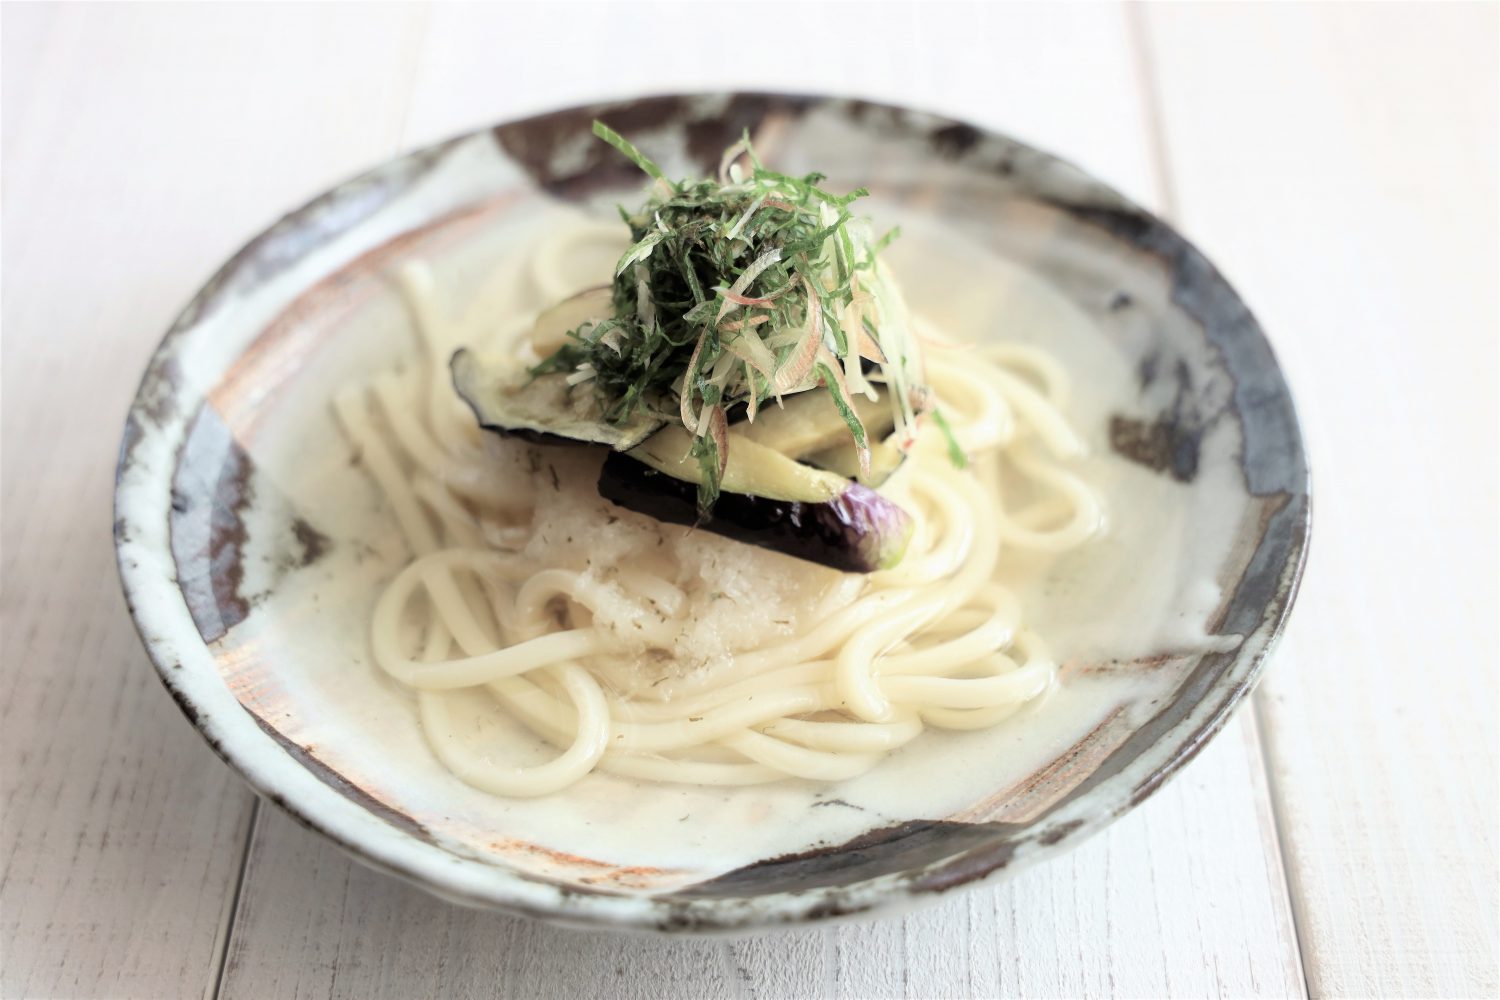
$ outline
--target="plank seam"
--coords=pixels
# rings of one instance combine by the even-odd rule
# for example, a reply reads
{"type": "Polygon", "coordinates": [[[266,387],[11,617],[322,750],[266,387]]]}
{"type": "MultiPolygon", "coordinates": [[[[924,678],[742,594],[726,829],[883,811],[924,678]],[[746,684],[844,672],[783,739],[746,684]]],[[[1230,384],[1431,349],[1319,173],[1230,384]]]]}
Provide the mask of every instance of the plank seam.
{"type": "Polygon", "coordinates": [[[219,1000],[223,991],[227,970],[229,953],[239,917],[243,889],[246,879],[254,836],[259,820],[260,800],[257,796],[253,802],[242,843],[240,860],[230,902],[228,919],[219,953],[216,957],[217,968],[211,969],[213,984],[211,1000],[219,1000]]]}
{"type": "Polygon", "coordinates": [[[1160,214],[1175,221],[1178,213],[1177,197],[1171,174],[1163,108],[1148,27],[1145,20],[1144,4],[1126,3],[1125,8],[1127,33],[1140,85],[1138,89],[1142,100],[1142,115],[1147,134],[1147,144],[1153,168],[1153,177],[1156,183],[1160,214]]]}
{"type": "Polygon", "coordinates": [[[1292,923],[1304,995],[1311,996],[1302,927],[1303,922],[1300,911],[1299,895],[1295,890],[1293,868],[1288,865],[1283,842],[1288,839],[1288,830],[1279,794],[1279,785],[1274,770],[1269,763],[1269,748],[1273,737],[1267,718],[1265,698],[1259,690],[1252,695],[1251,703],[1259,753],[1265,777],[1274,830],[1276,835],[1277,859],[1282,872],[1285,892],[1292,923]]]}
{"type": "MultiPolygon", "coordinates": [[[[1158,190],[1159,214],[1175,222],[1179,221],[1179,205],[1171,170],[1165,115],[1145,4],[1127,3],[1124,8],[1127,30],[1138,76],[1149,149],[1158,190]]],[[[1269,732],[1261,710],[1263,698],[1257,690],[1246,708],[1250,711],[1256,736],[1256,754],[1265,784],[1274,835],[1275,863],[1280,870],[1284,898],[1292,929],[1297,971],[1304,997],[1310,996],[1301,914],[1285,847],[1288,831],[1279,796],[1279,786],[1268,758],[1269,732]]]]}

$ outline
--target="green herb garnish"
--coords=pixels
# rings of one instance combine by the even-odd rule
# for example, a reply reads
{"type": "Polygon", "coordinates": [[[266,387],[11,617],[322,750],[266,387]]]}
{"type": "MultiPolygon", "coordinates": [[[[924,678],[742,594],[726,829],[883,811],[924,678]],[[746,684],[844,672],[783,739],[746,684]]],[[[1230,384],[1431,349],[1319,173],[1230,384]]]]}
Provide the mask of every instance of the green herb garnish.
{"type": "Polygon", "coordinates": [[[934,408],[930,412],[935,423],[945,438],[950,461],[955,468],[962,469],[967,466],[967,457],[950,425],[940,409],[934,408]]]}
{"type": "Polygon", "coordinates": [[[869,469],[869,440],[850,399],[857,394],[878,395],[873,382],[883,383],[905,438],[912,436],[918,401],[925,399],[904,315],[875,256],[897,233],[873,241],[848,207],[867,191],[836,195],[821,188],[822,174],[791,176],[762,166],[747,135],[724,152],[717,179],[668,181],[661,168],[608,126],[596,121],[592,131],[654,178],[643,206],[633,213],[620,209],[634,243],[617,264],[612,289],[613,317],[572,330],[569,342],[532,370],[534,374],[568,372],[571,382],[592,384],[607,420],[621,423],[642,407],[679,420],[694,437],[693,453],[704,474],[697,501],[705,514],[716,500],[727,457],[729,412],[743,405],[750,420],[767,401],[818,388],[830,393],[855,442],[862,468],[869,469]],[[862,361],[875,364],[867,377],[862,361]]]}

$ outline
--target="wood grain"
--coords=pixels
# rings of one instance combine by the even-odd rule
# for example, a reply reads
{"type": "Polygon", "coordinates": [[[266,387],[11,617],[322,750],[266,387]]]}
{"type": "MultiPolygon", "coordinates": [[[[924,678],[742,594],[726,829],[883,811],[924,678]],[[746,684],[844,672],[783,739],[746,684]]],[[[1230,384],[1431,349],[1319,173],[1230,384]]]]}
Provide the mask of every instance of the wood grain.
{"type": "Polygon", "coordinates": [[[1325,996],[1495,996],[1500,990],[1497,951],[1496,502],[1497,201],[1497,8],[1493,5],[1326,7],[1150,8],[1148,21],[1164,109],[1162,125],[1182,221],[1244,291],[1276,342],[1301,402],[1316,482],[1312,555],[1303,594],[1260,701],[1311,990],[1325,996]]]}
{"type": "Polygon", "coordinates": [[[212,995],[251,815],[251,796],[192,732],[154,678],[119,596],[110,532],[113,469],[124,413],[151,348],[192,291],[224,257],[299,198],[393,149],[402,84],[392,79],[409,15],[401,10],[364,12],[358,24],[309,16],[274,24],[249,8],[7,7],[4,38],[3,494],[3,666],[0,671],[0,757],[3,779],[0,994],[9,997],[212,995]],[[364,52],[359,63],[336,71],[322,57],[340,38],[364,52]],[[294,78],[267,71],[278,64],[298,68],[294,78]]]}
{"type": "Polygon", "coordinates": [[[844,3],[808,2],[797,6],[796,29],[809,38],[843,41],[818,46],[816,59],[797,44],[755,44],[753,58],[735,58],[732,40],[746,35],[744,8],[729,4],[699,4],[687,20],[679,3],[575,4],[564,22],[548,4],[434,6],[417,63],[404,139],[408,146],[429,142],[500,120],[586,101],[639,94],[742,88],[855,95],[943,113],[1003,129],[1012,136],[1066,156],[1140,201],[1155,204],[1156,171],[1144,141],[1146,110],[1137,87],[1139,68],[1128,40],[1123,9],[1111,6],[960,3],[877,4],[854,15],[844,3]],[[639,53],[670,52],[672,57],[636,64],[627,59],[582,57],[578,53],[639,53]],[[730,50],[713,42],[730,39],[730,50]]]}

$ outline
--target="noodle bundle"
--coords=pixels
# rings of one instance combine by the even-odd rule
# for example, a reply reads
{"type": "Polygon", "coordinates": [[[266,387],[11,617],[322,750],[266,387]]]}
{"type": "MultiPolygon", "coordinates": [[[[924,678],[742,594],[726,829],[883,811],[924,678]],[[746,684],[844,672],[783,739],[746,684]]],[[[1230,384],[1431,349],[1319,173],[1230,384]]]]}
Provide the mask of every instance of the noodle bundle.
{"type": "MultiPolygon", "coordinates": [[[[925,426],[904,464],[880,490],[912,515],[916,529],[901,563],[865,576],[838,573],[616,509],[595,496],[579,497],[587,538],[567,539],[584,557],[553,562],[557,537],[539,533],[572,493],[593,493],[587,455],[559,456],[546,485],[537,447],[482,433],[452,393],[446,361],[452,347],[478,339],[489,308],[481,302],[456,324],[439,315],[427,269],[415,265],[401,275],[423,349],[420,365],[344,389],[334,401],[339,422],[388,503],[412,556],[379,596],[370,630],[374,659],[384,673],[415,693],[422,726],[436,756],[464,782],[501,796],[539,796],[567,787],[596,770],[636,779],[735,786],[794,778],[834,782],[861,774],[930,727],[961,730],[991,727],[1045,696],[1058,672],[1043,640],[1025,627],[1015,595],[994,580],[1007,551],[1062,552],[1086,541],[1101,524],[1101,506],[1086,483],[1063,464],[1082,455],[1083,445],[1062,414],[1069,386],[1062,370],[1044,351],[1017,345],[950,347],[918,319],[926,350],[927,378],[969,463],[956,468],[943,437],[925,426]],[[480,693],[551,750],[544,764],[524,763],[536,751],[517,745],[515,758],[481,752],[456,722],[454,699],[480,693]],[[787,584],[783,602],[799,609],[770,625],[744,594],[706,629],[703,609],[724,604],[710,577],[740,581],[721,566],[724,553],[787,584]],[[628,558],[610,558],[614,534],[634,540],[628,558]]],[[[534,281],[546,297],[559,294],[555,245],[533,260],[534,281]]]]}

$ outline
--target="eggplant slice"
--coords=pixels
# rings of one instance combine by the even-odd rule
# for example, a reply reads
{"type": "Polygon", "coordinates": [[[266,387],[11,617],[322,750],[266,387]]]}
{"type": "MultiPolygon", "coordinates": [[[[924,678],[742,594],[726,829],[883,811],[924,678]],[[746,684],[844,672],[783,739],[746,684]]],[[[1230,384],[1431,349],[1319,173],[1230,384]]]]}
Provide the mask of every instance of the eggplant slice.
{"type": "MultiPolygon", "coordinates": [[[[848,479],[789,458],[777,450],[745,438],[736,431],[731,431],[720,486],[722,492],[750,495],[777,500],[816,503],[831,500],[843,493],[849,484],[848,479]]],[[[666,427],[628,452],[629,456],[662,473],[697,486],[703,482],[703,471],[697,460],[690,455],[694,440],[681,426],[666,427]]]]}
{"type": "MultiPolygon", "coordinates": [[[[604,421],[591,386],[568,386],[566,372],[534,376],[518,362],[488,362],[462,348],[449,361],[453,384],[483,429],[540,444],[606,447],[612,450],[604,462],[598,485],[600,495],[616,504],[668,523],[698,526],[713,533],[843,571],[866,573],[896,565],[904,554],[915,526],[907,512],[865,484],[851,481],[843,467],[856,462],[852,441],[833,445],[849,432],[831,403],[819,396],[787,399],[786,409],[767,409],[754,424],[738,424],[731,433],[721,491],[711,514],[700,519],[696,500],[702,469],[689,455],[693,438],[682,428],[643,411],[621,425],[604,421]],[[837,455],[838,471],[814,467],[837,455]],[[812,456],[800,454],[821,446],[812,456]]],[[[872,450],[875,457],[892,457],[872,467],[873,478],[883,478],[899,461],[899,453],[882,441],[872,450]]],[[[879,435],[890,433],[877,408],[860,413],[879,435]]]]}
{"type": "Polygon", "coordinates": [[[895,418],[890,405],[883,399],[877,403],[860,394],[854,398],[853,405],[871,443],[871,466],[868,474],[861,473],[858,452],[847,425],[828,394],[818,392],[806,392],[786,397],[781,406],[765,404],[755,422],[736,426],[736,432],[745,438],[772,448],[791,458],[873,487],[881,486],[906,458],[894,441],[895,418]]]}
{"type": "Polygon", "coordinates": [[[620,506],[668,523],[696,526],[719,535],[843,571],[865,573],[896,566],[904,554],[915,527],[907,511],[866,486],[808,466],[743,440],[732,442],[724,482],[729,484],[737,458],[742,465],[738,478],[764,477],[774,497],[723,489],[710,515],[699,519],[696,482],[690,477],[697,463],[675,457],[681,454],[670,428],[628,454],[613,452],[605,459],[598,484],[599,495],[620,506]]]}
{"type": "MultiPolygon", "coordinates": [[[[812,453],[853,441],[850,429],[829,393],[818,391],[806,391],[786,396],[780,405],[764,402],[755,421],[737,428],[742,436],[775,449],[792,458],[801,459],[812,453]]],[[[894,428],[894,416],[887,401],[876,402],[857,394],[851,402],[872,443],[889,436],[894,428]]]]}
{"type": "Polygon", "coordinates": [[[449,361],[454,389],[470,408],[483,429],[537,443],[551,445],[590,444],[626,451],[640,444],[663,426],[663,420],[641,409],[624,423],[610,423],[603,418],[595,393],[590,385],[569,386],[566,372],[534,376],[518,362],[487,363],[468,349],[459,349],[449,361]]]}
{"type": "Polygon", "coordinates": [[[893,437],[876,442],[871,446],[870,467],[868,474],[861,472],[858,453],[852,442],[842,443],[831,448],[801,456],[800,461],[820,469],[829,471],[875,488],[884,484],[906,459],[907,455],[898,448],[893,437]]]}

